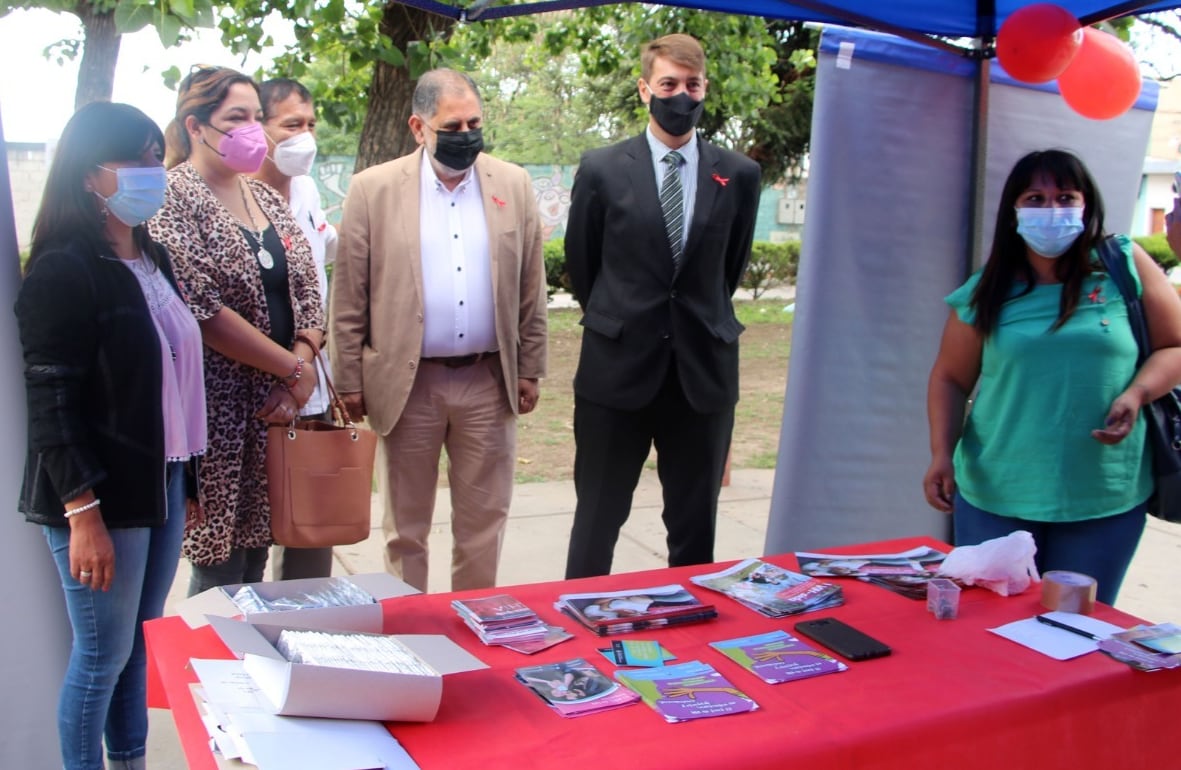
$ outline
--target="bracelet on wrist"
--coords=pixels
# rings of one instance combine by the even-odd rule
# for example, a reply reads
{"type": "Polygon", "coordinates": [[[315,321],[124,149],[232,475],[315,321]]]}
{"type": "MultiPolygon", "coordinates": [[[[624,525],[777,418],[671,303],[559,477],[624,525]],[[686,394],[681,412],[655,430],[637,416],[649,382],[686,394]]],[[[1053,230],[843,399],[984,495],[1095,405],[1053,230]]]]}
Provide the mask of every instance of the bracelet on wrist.
{"type": "Polygon", "coordinates": [[[288,388],[293,387],[298,383],[302,375],[305,362],[302,357],[296,356],[296,364],[293,370],[290,374],[283,378],[283,382],[288,388]]]}
{"type": "Polygon", "coordinates": [[[96,498],[94,500],[84,505],[64,512],[64,517],[68,519],[69,518],[90,510],[97,508],[100,504],[100,499],[96,498]]]}

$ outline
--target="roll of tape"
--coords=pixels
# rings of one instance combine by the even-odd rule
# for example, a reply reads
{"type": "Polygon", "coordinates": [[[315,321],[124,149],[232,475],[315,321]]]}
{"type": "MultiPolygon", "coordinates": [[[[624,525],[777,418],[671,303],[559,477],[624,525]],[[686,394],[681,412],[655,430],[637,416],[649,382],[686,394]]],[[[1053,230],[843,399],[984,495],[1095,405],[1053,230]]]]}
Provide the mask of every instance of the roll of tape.
{"type": "Polygon", "coordinates": [[[1046,572],[1042,577],[1042,605],[1050,610],[1088,614],[1093,611],[1096,599],[1097,583],[1095,579],[1087,575],[1071,571],[1055,570],[1046,572]]]}

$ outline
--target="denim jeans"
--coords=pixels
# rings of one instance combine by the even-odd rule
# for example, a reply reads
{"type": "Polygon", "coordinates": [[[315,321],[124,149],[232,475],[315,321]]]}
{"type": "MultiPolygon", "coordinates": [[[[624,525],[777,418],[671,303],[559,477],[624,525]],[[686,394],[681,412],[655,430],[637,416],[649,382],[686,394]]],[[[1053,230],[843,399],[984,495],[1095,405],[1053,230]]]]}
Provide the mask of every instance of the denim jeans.
{"type": "Polygon", "coordinates": [[[70,527],[43,527],[44,532],[62,581],[74,639],[58,706],[58,726],[63,763],[65,770],[101,770],[103,735],[111,760],[131,760],[145,755],[148,724],[146,698],[146,658],[142,622],[160,616],[177,569],[186,516],[184,463],[167,464],[167,520],[160,527],[114,528],[109,530],[115,553],[115,574],[109,591],[95,591],[71,577],[69,566],[70,527]]]}
{"type": "Polygon", "coordinates": [[[250,548],[234,547],[228,559],[222,563],[210,565],[192,565],[188,591],[190,597],[212,588],[228,585],[263,582],[269,549],[265,547],[254,547],[250,548]]]}
{"type": "Polygon", "coordinates": [[[1146,523],[1146,502],[1118,515],[1072,522],[1041,522],[996,515],[982,510],[969,503],[957,492],[953,507],[954,539],[956,545],[972,545],[1003,536],[1020,529],[1032,533],[1037,548],[1035,563],[1039,571],[1065,570],[1088,574],[1097,581],[1097,599],[1103,603],[1114,604],[1127,570],[1134,555],[1146,523]]]}

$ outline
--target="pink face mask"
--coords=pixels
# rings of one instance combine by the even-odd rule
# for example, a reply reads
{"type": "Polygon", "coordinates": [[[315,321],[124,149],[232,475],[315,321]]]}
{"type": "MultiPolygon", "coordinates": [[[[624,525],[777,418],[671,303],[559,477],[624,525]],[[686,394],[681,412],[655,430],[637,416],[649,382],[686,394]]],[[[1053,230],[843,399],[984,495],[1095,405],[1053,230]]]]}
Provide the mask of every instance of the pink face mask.
{"type": "Polygon", "coordinates": [[[259,170],[267,153],[268,147],[264,130],[260,123],[254,122],[227,133],[213,126],[209,126],[223,135],[218,148],[209,147],[222,157],[226,165],[237,172],[251,174],[259,170]]]}

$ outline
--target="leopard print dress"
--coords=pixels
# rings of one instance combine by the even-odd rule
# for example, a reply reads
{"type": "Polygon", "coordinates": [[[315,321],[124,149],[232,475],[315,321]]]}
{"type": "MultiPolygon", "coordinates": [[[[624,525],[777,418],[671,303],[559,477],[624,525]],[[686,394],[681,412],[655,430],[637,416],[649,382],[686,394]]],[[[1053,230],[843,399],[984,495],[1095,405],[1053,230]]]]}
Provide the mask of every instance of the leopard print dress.
{"type": "MultiPolygon", "coordinates": [[[[200,496],[205,516],[186,532],[182,553],[194,564],[206,566],[226,562],[233,548],[265,547],[272,544],[265,467],[266,425],[255,417],[277,379],[272,375],[237,362],[205,347],[209,448],[201,467],[200,496]]],[[[149,225],[152,236],[170,250],[177,277],[188,304],[198,321],[205,321],[226,306],[267,334],[270,326],[259,264],[236,219],[224,208],[191,163],[185,162],[169,171],[167,203],[149,225]]],[[[289,277],[289,293],[296,329],[323,329],[325,325],[316,270],[309,245],[281,195],[267,184],[246,177],[255,198],[285,246],[289,277]]]]}

